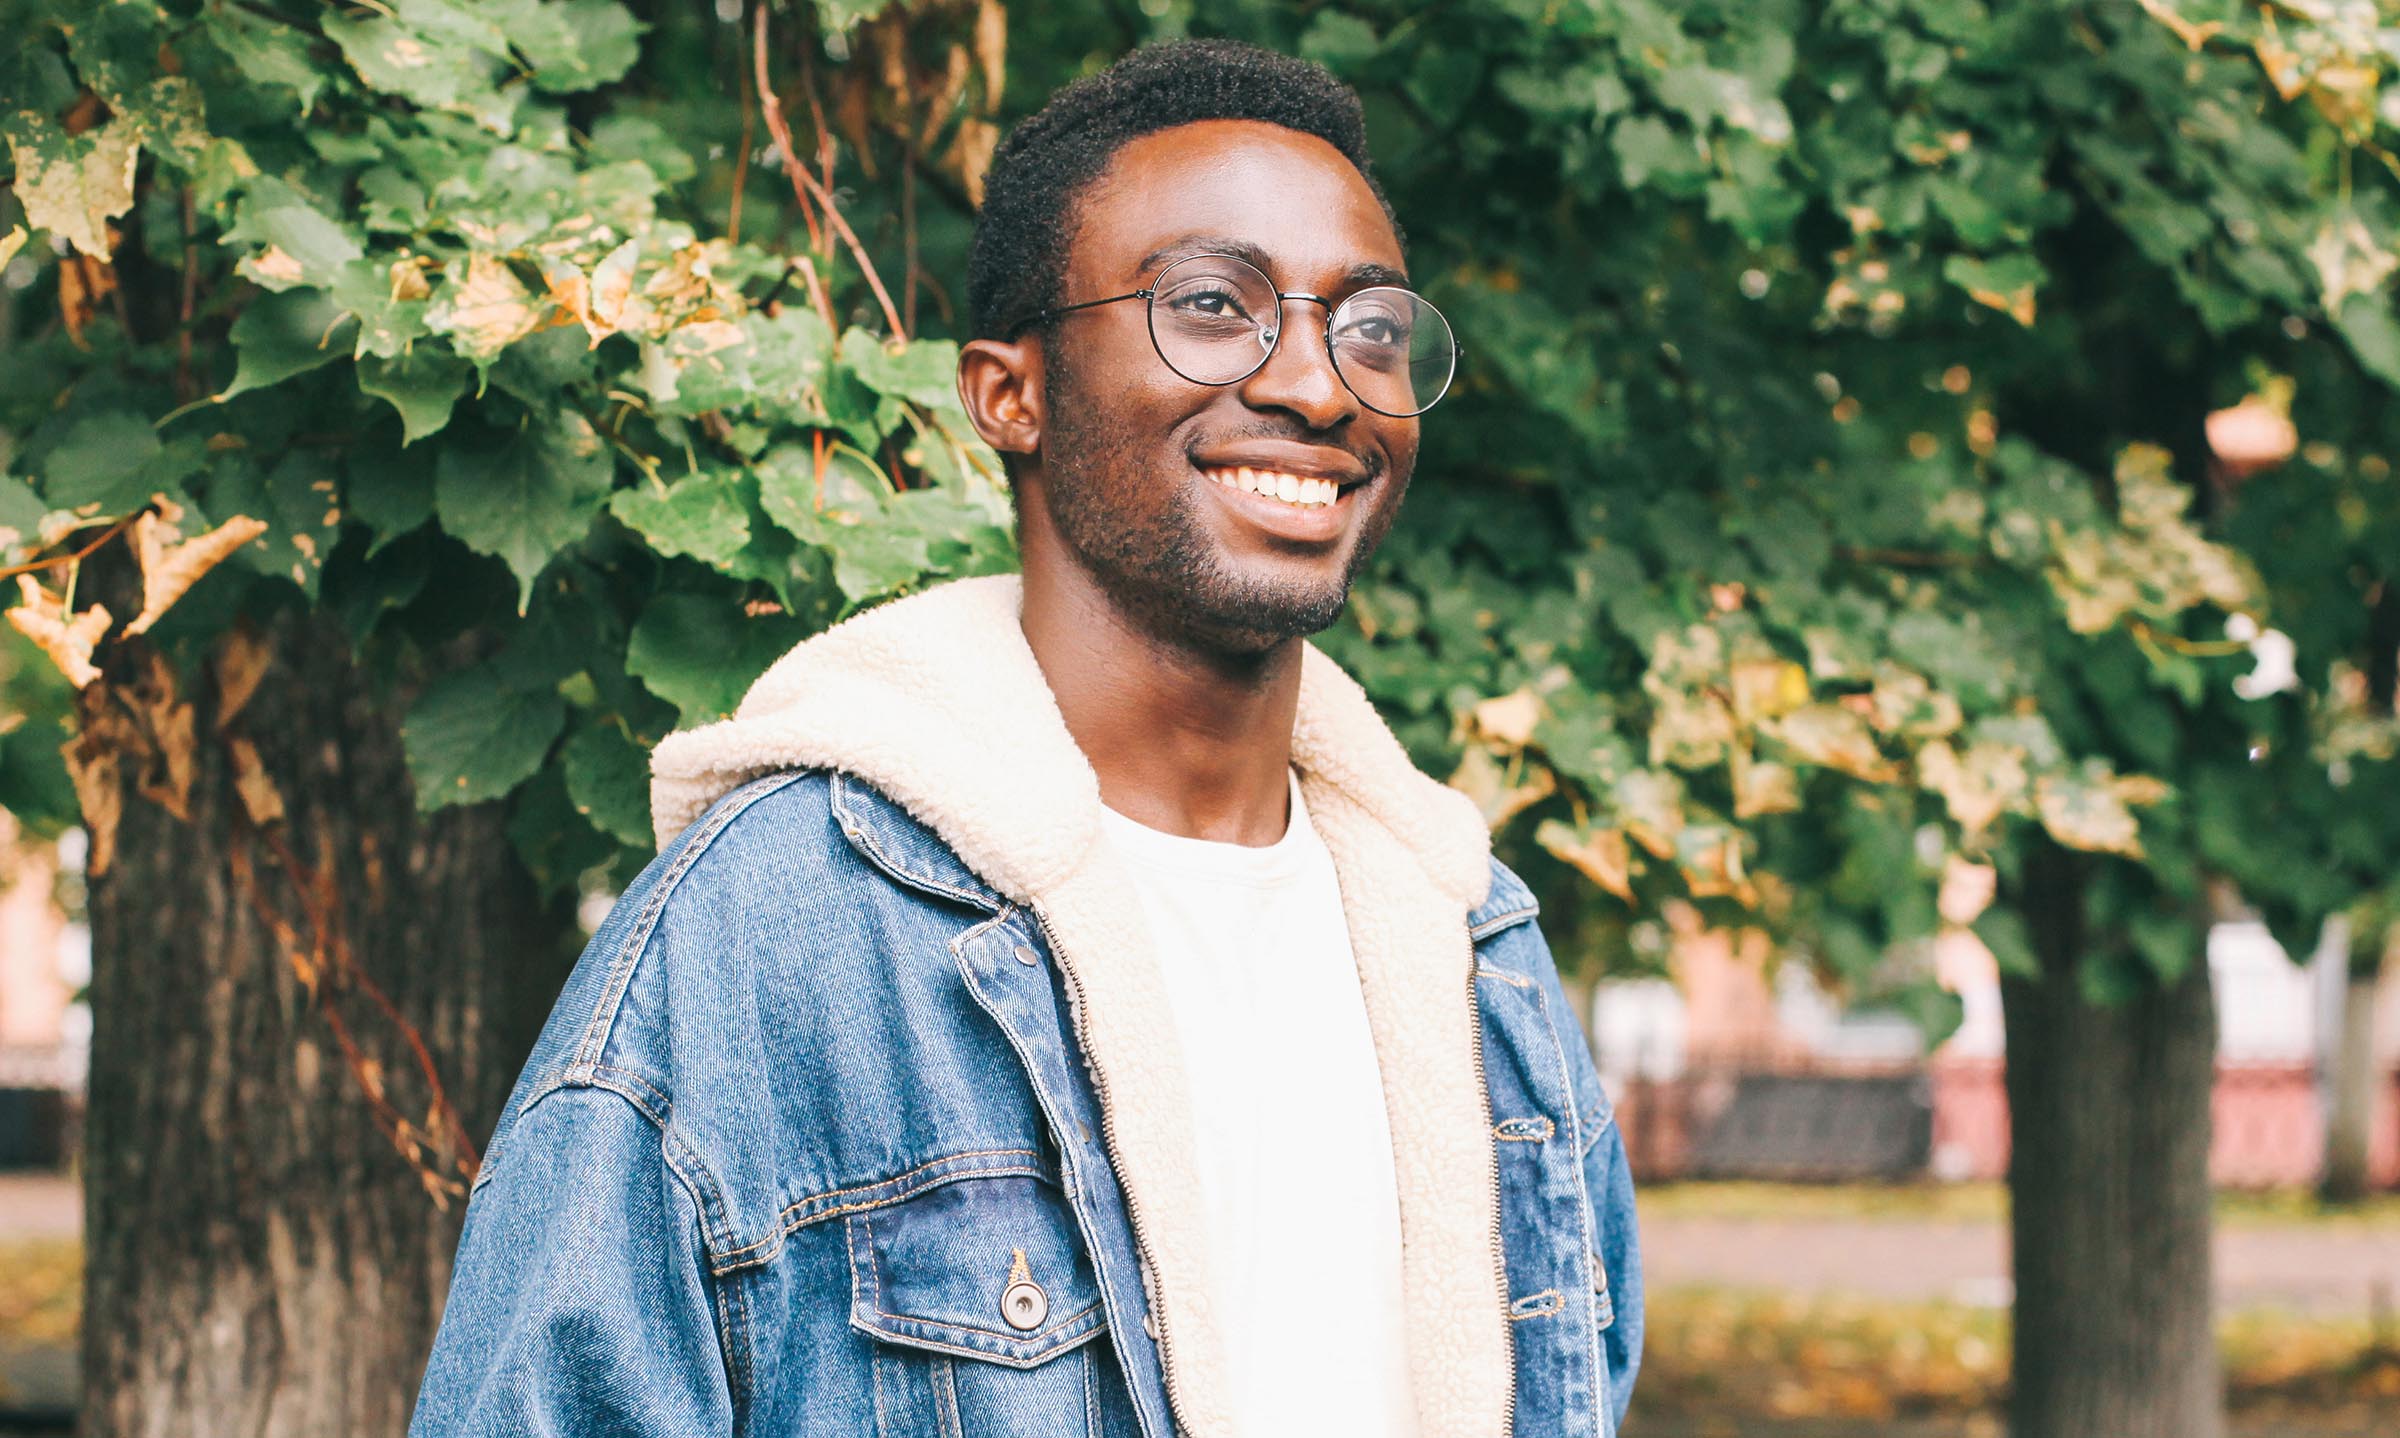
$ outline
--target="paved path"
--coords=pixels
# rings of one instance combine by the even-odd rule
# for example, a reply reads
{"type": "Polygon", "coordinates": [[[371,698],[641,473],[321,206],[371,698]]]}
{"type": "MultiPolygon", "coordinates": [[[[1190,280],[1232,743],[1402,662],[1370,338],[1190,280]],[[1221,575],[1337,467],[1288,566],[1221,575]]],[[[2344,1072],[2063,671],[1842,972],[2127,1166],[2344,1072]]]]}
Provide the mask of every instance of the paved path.
{"type": "MultiPolygon", "coordinates": [[[[1661,1287],[1689,1284],[1844,1293],[1894,1299],[1947,1300],[1999,1307],[2010,1300],[2008,1239],[2000,1222],[1831,1218],[1757,1219],[1672,1216],[1645,1218],[1641,1235],[1646,1282],[1661,1287]]],[[[2386,1312],[2400,1313],[2400,1224],[2334,1221],[2284,1224],[2241,1220],[2219,1223],[2214,1243],[2220,1304],[2226,1311],[2273,1306],[2324,1316],[2370,1316],[2379,1301],[2386,1312]]]]}
{"type": "Polygon", "coordinates": [[[79,1184],[73,1179],[44,1174],[0,1173],[0,1241],[42,1238],[71,1238],[81,1233],[82,1201],[79,1184]]]}

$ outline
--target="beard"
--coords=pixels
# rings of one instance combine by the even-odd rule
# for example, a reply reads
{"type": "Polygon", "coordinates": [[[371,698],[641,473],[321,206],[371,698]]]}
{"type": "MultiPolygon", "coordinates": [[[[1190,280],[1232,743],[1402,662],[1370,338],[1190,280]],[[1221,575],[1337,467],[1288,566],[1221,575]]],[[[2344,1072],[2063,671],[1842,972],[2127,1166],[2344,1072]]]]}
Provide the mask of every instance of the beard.
{"type": "Polygon", "coordinates": [[[1170,476],[1147,472],[1144,463],[1157,453],[1101,414],[1106,406],[1092,403],[1072,368],[1054,362],[1049,371],[1050,416],[1044,446],[1041,504],[1070,555],[1088,572],[1114,607],[1144,632],[1173,645],[1226,655],[1253,656],[1330,627],[1341,616],[1352,582],[1374,553],[1397,514],[1396,501],[1370,514],[1338,577],[1292,578],[1243,573],[1227,562],[1199,516],[1204,498],[1194,488],[1209,482],[1186,464],[1170,476]],[[1148,490],[1163,484],[1174,488],[1163,505],[1148,490]]]}

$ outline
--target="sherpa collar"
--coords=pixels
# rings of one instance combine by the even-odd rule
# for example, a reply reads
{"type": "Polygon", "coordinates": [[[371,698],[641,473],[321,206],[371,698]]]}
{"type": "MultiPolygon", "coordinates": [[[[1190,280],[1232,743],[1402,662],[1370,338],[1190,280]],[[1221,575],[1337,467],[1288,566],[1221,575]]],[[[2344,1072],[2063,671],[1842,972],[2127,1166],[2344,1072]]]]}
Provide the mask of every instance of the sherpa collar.
{"type": "MultiPolygon", "coordinates": [[[[1098,778],[1071,736],[1020,627],[1021,581],[1013,576],[960,580],[859,615],[797,646],[758,679],[733,718],[668,737],[652,756],[652,814],[662,848],[725,792],[760,774],[810,766],[844,771],[872,784],[938,833],[990,886],[1042,918],[1070,984],[1132,1219],[1153,1264],[1171,1397],[1182,1429],[1196,1438],[1226,1435],[1221,1329],[1211,1303],[1188,1088],[1161,977],[1136,903],[1102,834],[1098,778]]],[[[1472,949],[1464,920],[1489,889],[1488,834],[1472,801],[1418,772],[1355,682],[1312,645],[1305,652],[1292,752],[1311,817],[1335,860],[1387,1103],[1400,1204],[1410,1360],[1424,1438],[1504,1438],[1511,1391],[1511,1338],[1499,1251],[1496,1156],[1478,1064],[1472,949]]]]}

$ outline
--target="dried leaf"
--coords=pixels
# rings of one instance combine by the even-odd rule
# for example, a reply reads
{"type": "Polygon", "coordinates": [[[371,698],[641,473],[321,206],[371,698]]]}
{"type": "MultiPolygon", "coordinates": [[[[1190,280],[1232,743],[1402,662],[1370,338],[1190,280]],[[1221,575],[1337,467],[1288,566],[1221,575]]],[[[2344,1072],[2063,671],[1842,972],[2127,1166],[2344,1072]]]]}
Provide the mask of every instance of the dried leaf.
{"type": "Polygon", "coordinates": [[[7,612],[9,622],[37,645],[75,686],[80,689],[101,675],[99,669],[91,663],[92,652],[113,621],[106,607],[96,604],[70,617],[66,612],[64,595],[52,595],[27,574],[18,576],[22,602],[7,612]]]}
{"type": "Polygon", "coordinates": [[[1469,711],[1467,728],[1471,739],[1479,739],[1504,752],[1520,750],[1529,742],[1542,714],[1541,702],[1530,689],[1520,689],[1514,692],[1481,701],[1469,711]]]}
{"type": "Polygon", "coordinates": [[[1766,723],[1760,727],[1805,762],[1829,768],[1872,782],[1889,782],[1897,776],[1897,767],[1881,751],[1865,718],[1847,708],[1834,704],[1813,703],[1766,723]]]}
{"type": "Polygon", "coordinates": [[[81,733],[61,747],[88,840],[85,868],[89,877],[102,876],[113,863],[114,843],[122,811],[121,758],[104,725],[94,719],[113,711],[113,706],[95,706],[87,711],[81,733]]]}
{"type": "Polygon", "coordinates": [[[1464,752],[1460,765],[1447,782],[1474,800],[1490,828],[1497,831],[1518,814],[1556,791],[1556,777],[1545,765],[1528,765],[1519,758],[1504,766],[1489,749],[1471,744],[1464,752]]]}
{"type": "Polygon", "coordinates": [[[171,525],[155,513],[143,513],[132,525],[132,539],[143,582],[143,609],[124,631],[127,636],[144,633],[202,576],[238,548],[266,532],[266,522],[237,514],[208,532],[177,542],[171,525]]]}
{"type": "Polygon", "coordinates": [[[942,163],[958,176],[972,206],[979,208],[983,202],[985,179],[999,140],[999,129],[993,122],[975,117],[968,117],[962,120],[942,163]]]}
{"type": "Polygon", "coordinates": [[[0,269],[4,269],[25,243],[28,237],[28,230],[22,224],[14,226],[6,235],[0,237],[0,269]]]}
{"type": "Polygon", "coordinates": [[[1535,838],[1544,850],[1577,870],[1605,890],[1630,903],[1634,898],[1630,882],[1631,850],[1625,830],[1605,829],[1584,833],[1561,821],[1549,820],[1538,827],[1535,838]]]}
{"type": "Polygon", "coordinates": [[[135,789],[181,822],[190,820],[189,798],[197,773],[197,724],[194,706],[183,696],[172,665],[156,649],[144,652],[144,664],[134,681],[117,692],[123,708],[139,722],[140,729],[131,741],[146,761],[136,780],[135,789]]]}
{"type": "Polygon", "coordinates": [[[56,273],[61,319],[71,342],[78,348],[88,348],[85,332],[98,311],[99,302],[115,291],[117,278],[112,264],[76,252],[61,258],[56,273]]]}
{"type": "Polygon", "coordinates": [[[1971,838],[1983,834],[2002,814],[2021,808],[2031,786],[2023,749],[1989,740],[1978,740],[1962,756],[1946,741],[1934,741],[1919,752],[1919,769],[1921,785],[1941,794],[1955,823],[1971,838]]]}
{"type": "Polygon", "coordinates": [[[249,739],[236,737],[228,741],[228,753],[232,768],[236,792],[252,824],[262,830],[281,822],[285,816],[285,807],[279,791],[265,771],[253,743],[249,739]]]}
{"type": "Polygon", "coordinates": [[[997,113],[1004,89],[1007,30],[1006,10],[999,0],[979,0],[973,34],[974,55],[982,80],[982,111],[987,117],[997,113]]]}
{"type": "Polygon", "coordinates": [[[468,259],[464,277],[449,288],[427,313],[428,329],[453,336],[461,355],[482,361],[496,355],[508,345],[540,328],[547,313],[507,263],[495,256],[479,252],[468,259]]]}
{"type": "Polygon", "coordinates": [[[1787,713],[1807,703],[1810,695],[1807,671],[1800,665],[1781,658],[1739,661],[1731,667],[1733,711],[1738,721],[1747,725],[1787,713]]]}
{"type": "Polygon", "coordinates": [[[100,128],[78,134],[28,110],[17,115],[9,138],[15,173],[14,189],[28,222],[70,242],[82,254],[104,261],[110,257],[114,236],[108,221],[132,208],[135,169],[139,151],[137,122],[129,116],[118,116],[100,128]]]}
{"type": "Polygon", "coordinates": [[[1802,807],[1796,772],[1782,763],[1752,760],[1738,749],[1733,756],[1732,771],[1736,816],[1745,819],[1770,814],[1796,812],[1802,807]]]}
{"type": "Polygon", "coordinates": [[[245,707],[256,691],[270,660],[268,648],[249,624],[243,622],[227,632],[215,655],[217,702],[215,722],[222,729],[245,707]]]}

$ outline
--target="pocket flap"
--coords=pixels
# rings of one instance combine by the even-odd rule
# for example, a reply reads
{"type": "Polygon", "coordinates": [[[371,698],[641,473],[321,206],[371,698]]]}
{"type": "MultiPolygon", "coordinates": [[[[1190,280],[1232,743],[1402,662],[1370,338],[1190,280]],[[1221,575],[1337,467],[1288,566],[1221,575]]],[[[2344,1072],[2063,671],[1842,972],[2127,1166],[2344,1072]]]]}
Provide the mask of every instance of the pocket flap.
{"type": "Polygon", "coordinates": [[[1030,1368],[1088,1339],[1106,1323],[1098,1282],[1065,1199],[1048,1183],[1028,1176],[996,1175],[960,1179],[846,1219],[853,1281],[852,1325],[882,1340],[1030,1368]]]}

